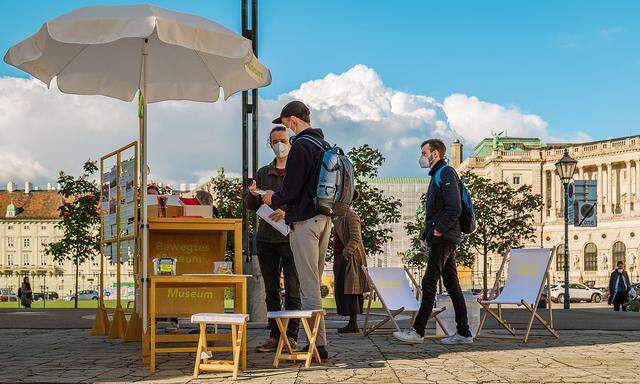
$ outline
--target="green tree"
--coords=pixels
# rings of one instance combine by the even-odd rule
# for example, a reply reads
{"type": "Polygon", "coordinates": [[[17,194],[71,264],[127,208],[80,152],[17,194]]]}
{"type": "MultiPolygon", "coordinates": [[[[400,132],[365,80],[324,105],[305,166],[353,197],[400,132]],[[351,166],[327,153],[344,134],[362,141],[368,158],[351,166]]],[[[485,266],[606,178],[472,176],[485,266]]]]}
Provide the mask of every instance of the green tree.
{"type": "Polygon", "coordinates": [[[509,249],[522,247],[525,243],[535,240],[536,234],[535,218],[542,206],[542,196],[533,193],[529,185],[514,187],[503,181],[495,182],[467,171],[463,177],[473,199],[477,220],[477,230],[473,234],[462,237],[458,250],[458,254],[461,259],[473,261],[475,254],[483,255],[483,292],[487,292],[487,258],[490,253],[502,254],[509,249]]]}
{"type": "Polygon", "coordinates": [[[403,262],[407,267],[421,270],[425,267],[427,259],[427,255],[420,247],[420,237],[425,225],[426,203],[426,194],[422,194],[420,201],[420,205],[417,208],[415,218],[411,221],[405,223],[404,228],[411,241],[411,245],[409,249],[405,251],[403,262]]]}
{"type": "MultiPolygon", "coordinates": [[[[218,210],[221,218],[242,218],[243,202],[243,197],[242,180],[238,178],[230,177],[226,174],[224,168],[220,168],[217,172],[216,176],[211,179],[208,190],[213,196],[213,204],[218,210]]],[[[231,256],[234,250],[234,236],[232,232],[227,238],[226,255],[231,262],[231,256]]],[[[252,232],[252,217],[253,213],[250,213],[249,219],[250,231],[250,235],[252,232]]]]}
{"type": "Polygon", "coordinates": [[[45,245],[45,254],[53,256],[54,260],[60,262],[66,259],[73,261],[75,268],[75,300],[74,307],[78,308],[79,270],[79,265],[88,259],[92,259],[100,254],[100,237],[98,227],[100,223],[100,216],[98,208],[99,200],[99,190],[95,181],[90,178],[98,169],[95,162],[85,161],[82,174],[76,178],[61,171],[58,180],[60,187],[60,193],[64,199],[62,205],[57,209],[60,213],[61,220],[55,227],[63,231],[63,237],[58,241],[45,245]]]}
{"type": "Polygon", "coordinates": [[[353,207],[363,222],[362,231],[362,237],[366,253],[370,255],[382,254],[384,245],[392,240],[391,229],[388,224],[399,222],[401,201],[392,196],[384,196],[382,190],[369,184],[368,179],[377,177],[380,166],[384,163],[385,159],[377,149],[365,144],[361,146],[351,149],[347,154],[353,164],[355,179],[355,188],[359,193],[360,197],[353,207]]]}

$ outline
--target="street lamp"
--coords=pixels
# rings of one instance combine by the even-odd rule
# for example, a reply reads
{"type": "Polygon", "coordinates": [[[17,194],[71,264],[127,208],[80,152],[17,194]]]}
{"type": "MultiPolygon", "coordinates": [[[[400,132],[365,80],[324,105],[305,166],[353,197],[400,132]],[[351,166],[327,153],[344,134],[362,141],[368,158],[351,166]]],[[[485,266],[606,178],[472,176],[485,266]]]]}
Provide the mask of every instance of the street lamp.
{"type": "Polygon", "coordinates": [[[572,179],[576,168],[577,162],[578,161],[569,156],[568,149],[565,149],[563,156],[560,160],[555,163],[556,170],[563,184],[564,190],[564,259],[564,289],[564,309],[570,309],[569,282],[569,257],[568,234],[568,227],[569,223],[568,212],[568,188],[569,184],[572,179]]]}

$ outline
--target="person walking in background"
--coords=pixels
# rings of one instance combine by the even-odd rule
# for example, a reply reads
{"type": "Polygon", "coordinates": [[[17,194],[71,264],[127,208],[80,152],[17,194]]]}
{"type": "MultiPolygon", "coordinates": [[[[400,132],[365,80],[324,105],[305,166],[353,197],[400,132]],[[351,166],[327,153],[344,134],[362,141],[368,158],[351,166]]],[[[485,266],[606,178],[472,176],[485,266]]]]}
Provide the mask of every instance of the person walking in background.
{"type": "MultiPolygon", "coordinates": [[[[290,310],[297,310],[301,309],[300,288],[295,263],[288,236],[285,236],[261,218],[259,218],[257,237],[257,254],[261,271],[265,286],[265,300],[268,311],[281,311],[280,290],[280,275],[284,272],[285,300],[285,309],[290,310]]],[[[278,190],[282,187],[288,155],[291,147],[288,135],[284,126],[277,126],[271,130],[269,137],[269,143],[275,155],[274,161],[259,169],[255,178],[249,188],[249,193],[245,198],[245,204],[247,208],[256,211],[263,203],[257,190],[278,190]]],[[[270,338],[256,348],[261,352],[270,352],[276,350],[280,335],[275,319],[269,319],[270,338]]],[[[288,326],[287,335],[290,343],[295,350],[297,346],[299,319],[291,319],[288,326]]],[[[282,206],[270,206],[275,212],[270,216],[274,219],[281,220],[285,217],[286,207],[282,206]]]]}
{"type": "Polygon", "coordinates": [[[630,287],[630,281],[623,261],[617,261],[617,268],[611,273],[609,287],[610,292],[608,302],[609,305],[613,304],[614,311],[619,311],[622,306],[622,311],[626,311],[626,307],[621,304],[625,303],[628,299],[628,294],[630,287]]]}
{"type": "Polygon", "coordinates": [[[33,299],[33,296],[29,278],[28,276],[25,276],[22,283],[20,290],[20,300],[22,305],[26,308],[31,308],[31,304],[33,299]]]}
{"type": "MultiPolygon", "coordinates": [[[[303,310],[322,310],[321,280],[325,264],[325,257],[331,232],[331,219],[319,212],[314,201],[322,157],[324,151],[310,140],[315,140],[329,147],[325,140],[322,130],[311,128],[310,109],[301,101],[293,101],[284,106],[279,117],[274,120],[273,124],[282,124],[297,135],[292,141],[282,186],[278,191],[267,190],[262,201],[269,205],[287,207],[285,221],[291,227],[290,242],[300,283],[301,306],[303,310]],[[302,138],[310,135],[309,139],[302,138]]],[[[321,360],[328,357],[324,318],[320,323],[316,344],[321,360]]],[[[302,351],[308,351],[308,344],[302,351]]]]}
{"type": "Polygon", "coordinates": [[[434,305],[438,281],[442,278],[446,289],[451,298],[455,313],[455,318],[457,325],[457,333],[441,340],[442,344],[469,344],[474,342],[469,328],[466,305],[458,279],[455,258],[455,251],[461,237],[460,216],[462,212],[460,187],[458,175],[454,169],[446,164],[445,158],[446,148],[443,142],[437,139],[431,139],[421,143],[421,155],[419,162],[421,168],[430,169],[429,174],[431,178],[426,196],[425,227],[421,237],[421,248],[428,249],[429,255],[426,272],[422,281],[422,302],[412,328],[402,331],[394,332],[393,336],[400,341],[407,343],[423,343],[426,324],[431,315],[434,305]],[[439,172],[439,183],[433,175],[439,172]]]}
{"type": "MultiPolygon", "coordinates": [[[[334,294],[338,316],[349,316],[349,323],[344,327],[338,329],[337,333],[358,333],[359,329],[357,321],[357,315],[362,313],[364,300],[364,293],[370,291],[369,283],[362,267],[367,266],[364,246],[361,233],[361,221],[359,215],[350,207],[345,216],[333,218],[333,261],[334,283],[334,294]]],[[[357,200],[360,194],[356,191],[353,200],[354,204],[357,200]]]]}

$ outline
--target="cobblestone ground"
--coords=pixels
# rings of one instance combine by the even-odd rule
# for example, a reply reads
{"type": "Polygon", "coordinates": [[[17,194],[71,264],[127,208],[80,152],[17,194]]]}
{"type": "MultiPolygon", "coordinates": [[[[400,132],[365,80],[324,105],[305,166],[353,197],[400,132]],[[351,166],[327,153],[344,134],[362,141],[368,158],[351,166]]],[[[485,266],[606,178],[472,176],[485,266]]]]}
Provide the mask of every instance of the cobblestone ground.
{"type": "MultiPolygon", "coordinates": [[[[638,361],[640,354],[640,331],[611,332],[597,331],[562,331],[560,340],[548,338],[534,338],[526,345],[516,341],[483,337],[471,346],[443,346],[429,340],[419,346],[408,346],[395,343],[390,336],[383,335],[368,337],[338,335],[334,330],[329,334],[330,348],[330,360],[325,364],[306,369],[291,365],[278,369],[271,368],[273,354],[253,353],[253,347],[267,335],[265,330],[250,330],[249,370],[238,377],[240,383],[436,383],[568,383],[593,383],[638,382],[638,361]]],[[[169,383],[208,383],[229,382],[228,374],[204,373],[199,380],[192,380],[193,354],[160,355],[158,370],[153,375],[139,360],[139,343],[127,343],[91,336],[89,330],[0,330],[0,383],[64,382],[80,382],[118,383],[124,382],[169,383]]]]}

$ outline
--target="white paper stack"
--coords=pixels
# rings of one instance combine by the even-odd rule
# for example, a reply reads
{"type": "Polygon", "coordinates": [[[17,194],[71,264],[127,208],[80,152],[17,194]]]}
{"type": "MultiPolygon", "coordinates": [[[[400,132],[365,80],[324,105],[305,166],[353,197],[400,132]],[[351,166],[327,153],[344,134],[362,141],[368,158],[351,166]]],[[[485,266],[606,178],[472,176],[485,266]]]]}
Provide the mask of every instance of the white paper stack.
{"type": "Polygon", "coordinates": [[[263,204],[256,212],[259,217],[260,217],[268,223],[285,236],[289,234],[290,230],[289,226],[285,224],[285,220],[275,221],[268,217],[275,211],[267,205],[263,204]]]}

